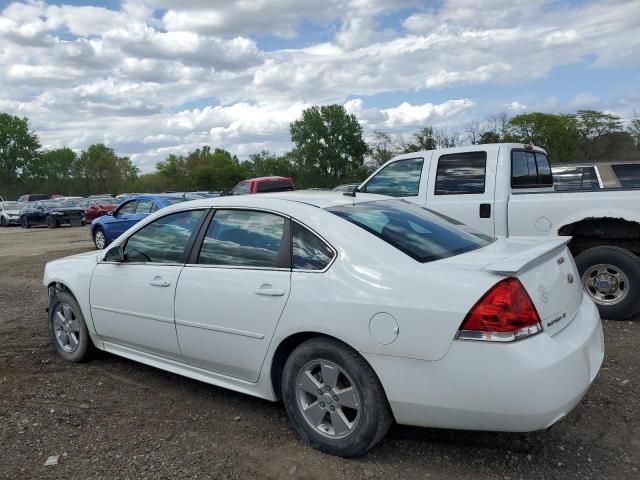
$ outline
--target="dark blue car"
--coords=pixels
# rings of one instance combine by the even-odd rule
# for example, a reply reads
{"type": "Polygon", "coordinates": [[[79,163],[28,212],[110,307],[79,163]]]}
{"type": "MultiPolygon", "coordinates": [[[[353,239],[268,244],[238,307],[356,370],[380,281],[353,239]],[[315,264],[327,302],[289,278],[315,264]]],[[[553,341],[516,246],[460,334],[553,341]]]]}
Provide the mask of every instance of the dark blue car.
{"type": "Polygon", "coordinates": [[[150,195],[139,195],[126,200],[112,213],[96,218],[91,224],[91,235],[97,249],[103,249],[129,228],[150,214],[162,208],[187,200],[183,195],[150,195]]]}
{"type": "Polygon", "coordinates": [[[84,224],[84,209],[77,206],[77,201],[60,199],[54,200],[32,201],[25,204],[20,212],[20,223],[23,228],[30,228],[35,225],[45,225],[50,228],[54,228],[63,224],[67,224],[79,226],[84,224]]]}

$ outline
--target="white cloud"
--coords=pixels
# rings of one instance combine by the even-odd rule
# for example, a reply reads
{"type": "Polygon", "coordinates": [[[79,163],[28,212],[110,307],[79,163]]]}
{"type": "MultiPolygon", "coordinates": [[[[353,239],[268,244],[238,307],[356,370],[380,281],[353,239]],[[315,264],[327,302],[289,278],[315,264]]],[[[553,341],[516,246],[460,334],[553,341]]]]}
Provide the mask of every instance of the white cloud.
{"type": "MultiPolygon", "coordinates": [[[[266,147],[278,152],[290,148],[288,126],[306,106],[322,103],[341,103],[362,122],[368,132],[376,128],[406,134],[426,124],[454,126],[479,115],[478,109],[496,110],[491,101],[514,113],[529,109],[594,108],[604,102],[587,91],[565,99],[535,93],[535,82],[556,68],[592,60],[592,68],[640,67],[640,5],[637,0],[611,0],[561,3],[555,0],[451,0],[427,4],[417,0],[242,0],[125,0],[119,8],[47,4],[44,0],[9,4],[0,13],[0,110],[28,116],[45,145],[82,148],[95,141],[108,142],[147,170],[170,152],[186,152],[205,143],[229,148],[242,156],[266,147]],[[520,86],[517,98],[489,100],[459,92],[467,85],[520,86]],[[276,44],[293,46],[273,51],[261,50],[261,39],[281,35],[276,44]],[[406,14],[400,7],[419,7],[392,25],[384,21],[386,14],[406,14]],[[315,41],[302,35],[301,24],[324,30],[315,41]]],[[[632,103],[628,96],[618,102],[621,111],[630,111],[632,103]]]]}

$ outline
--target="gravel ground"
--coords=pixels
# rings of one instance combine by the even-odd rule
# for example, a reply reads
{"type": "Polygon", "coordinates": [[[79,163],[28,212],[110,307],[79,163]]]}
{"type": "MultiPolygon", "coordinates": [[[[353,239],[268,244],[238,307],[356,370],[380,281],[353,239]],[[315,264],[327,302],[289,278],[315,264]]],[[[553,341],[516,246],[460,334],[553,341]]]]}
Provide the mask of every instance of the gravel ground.
{"type": "Polygon", "coordinates": [[[91,361],[80,365],[65,363],[55,353],[48,339],[45,309],[48,300],[41,280],[44,264],[51,259],[93,248],[86,228],[34,229],[0,229],[0,479],[49,478],[70,479],[247,478],[452,479],[497,479],[640,478],[640,420],[638,415],[640,384],[640,322],[604,322],[606,345],[605,363],[593,387],[578,407],[550,430],[528,434],[509,434],[427,429],[394,426],[385,439],[362,459],[347,460],[324,455],[302,444],[288,424],[282,405],[234,393],[103,353],[91,361]],[[59,456],[57,466],[43,466],[49,456],[59,456]]]}

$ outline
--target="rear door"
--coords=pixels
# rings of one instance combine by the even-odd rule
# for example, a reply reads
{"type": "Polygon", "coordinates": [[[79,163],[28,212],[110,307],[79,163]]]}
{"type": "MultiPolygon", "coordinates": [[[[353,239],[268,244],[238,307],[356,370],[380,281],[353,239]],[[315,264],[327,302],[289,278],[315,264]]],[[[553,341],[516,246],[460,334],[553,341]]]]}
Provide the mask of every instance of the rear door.
{"type": "Polygon", "coordinates": [[[464,223],[475,227],[490,235],[495,235],[495,216],[494,207],[495,173],[496,161],[489,161],[491,149],[479,147],[473,151],[466,150],[458,153],[435,153],[439,157],[432,159],[435,163],[435,174],[428,181],[427,207],[445,214],[464,223]]]}
{"type": "Polygon", "coordinates": [[[290,223],[288,218],[270,212],[236,209],[217,210],[202,239],[197,243],[189,263],[181,273],[175,301],[176,328],[181,351],[188,363],[222,374],[253,382],[257,381],[268,347],[289,295],[291,274],[290,223]]]}

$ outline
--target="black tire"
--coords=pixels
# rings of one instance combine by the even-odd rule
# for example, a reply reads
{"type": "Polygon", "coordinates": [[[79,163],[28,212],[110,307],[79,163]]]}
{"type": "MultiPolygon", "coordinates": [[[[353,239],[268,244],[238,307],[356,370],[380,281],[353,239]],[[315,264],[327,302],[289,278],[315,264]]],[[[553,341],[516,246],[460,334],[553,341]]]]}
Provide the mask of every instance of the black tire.
{"type": "Polygon", "coordinates": [[[290,421],[296,431],[304,441],[313,447],[326,453],[343,457],[352,457],[362,455],[379,442],[387,432],[393,419],[383,387],[374,371],[361,355],[343,343],[331,338],[318,337],[306,341],[298,346],[287,359],[282,375],[282,398],[290,421]],[[337,365],[350,377],[359,394],[360,400],[359,419],[353,428],[353,431],[343,438],[332,438],[317,431],[305,418],[298,398],[297,387],[298,375],[306,366],[316,361],[328,361],[337,365]]]}
{"type": "Polygon", "coordinates": [[[57,222],[51,215],[47,215],[45,219],[45,221],[47,228],[56,228],[59,226],[57,222]]]}
{"type": "Polygon", "coordinates": [[[85,361],[88,359],[94,348],[88,332],[82,312],[79,305],[74,297],[68,291],[62,291],[57,293],[51,298],[49,306],[49,327],[50,337],[55,350],[63,359],[77,363],[85,361]],[[54,318],[57,314],[57,309],[65,304],[72,308],[73,317],[77,322],[78,326],[77,337],[78,342],[77,347],[74,351],[67,351],[60,343],[56,334],[56,328],[54,324],[54,318]]]}
{"type": "MultiPolygon", "coordinates": [[[[594,266],[603,264],[610,265],[619,271],[624,273],[628,280],[628,284],[623,286],[627,289],[625,297],[618,303],[607,305],[599,302],[592,296],[598,307],[602,318],[613,320],[624,320],[640,314],[640,257],[625,249],[613,246],[598,246],[583,251],[575,258],[576,264],[581,277],[594,266]]],[[[590,291],[583,281],[588,294],[590,291]]]]}
{"type": "Polygon", "coordinates": [[[4,227],[3,228],[8,226],[6,219],[5,220],[4,216],[0,216],[0,227],[4,227]]]}
{"type": "Polygon", "coordinates": [[[104,231],[101,227],[96,227],[96,228],[93,235],[93,241],[96,248],[96,249],[100,250],[106,248],[109,244],[109,242],[104,231]],[[104,244],[103,246],[99,246],[99,242],[95,239],[99,234],[99,232],[103,235],[104,239],[104,244]]]}
{"type": "Polygon", "coordinates": [[[31,226],[27,217],[23,216],[22,218],[21,216],[21,227],[26,229],[31,228],[31,226]]]}

